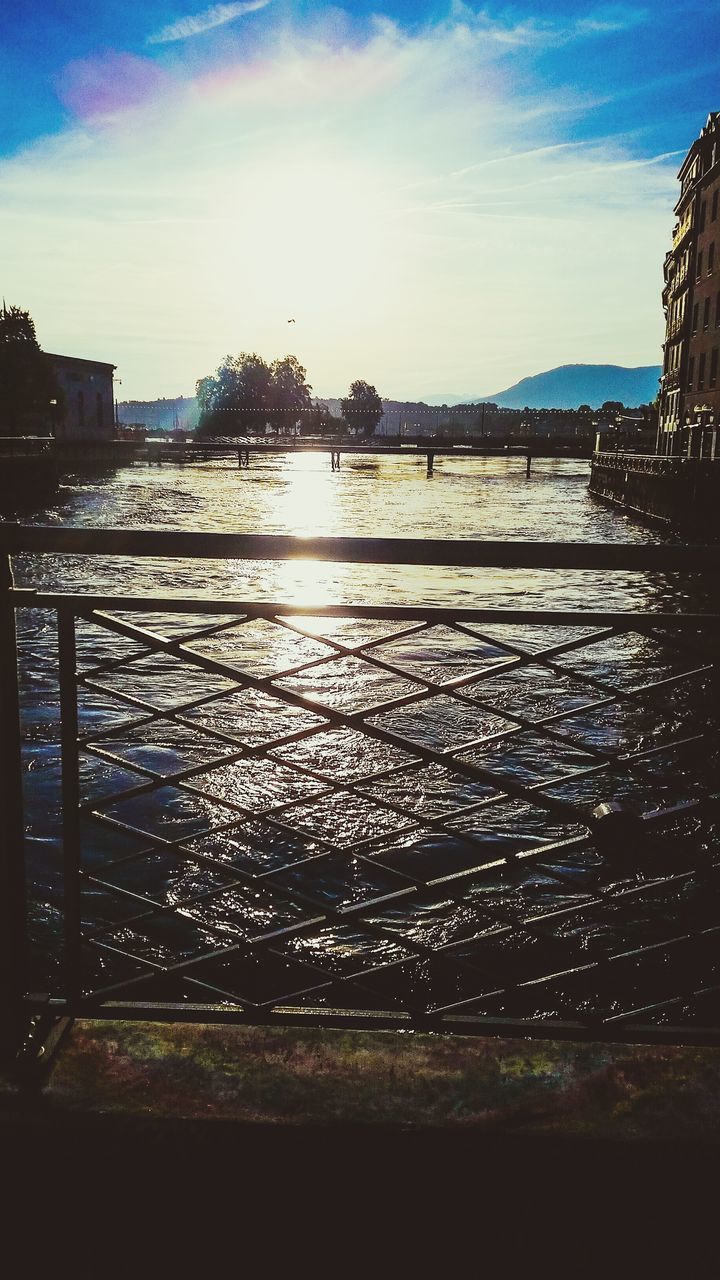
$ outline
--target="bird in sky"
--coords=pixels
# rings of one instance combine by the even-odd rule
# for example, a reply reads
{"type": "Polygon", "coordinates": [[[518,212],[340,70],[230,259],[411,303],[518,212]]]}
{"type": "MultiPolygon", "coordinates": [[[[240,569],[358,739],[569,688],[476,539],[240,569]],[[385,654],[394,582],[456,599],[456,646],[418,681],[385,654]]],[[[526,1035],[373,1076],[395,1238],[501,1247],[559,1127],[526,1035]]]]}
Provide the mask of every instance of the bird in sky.
{"type": "Polygon", "coordinates": [[[286,321],[290,324],[291,323],[295,323],[295,319],[288,319],[288,321],[286,321]]]}

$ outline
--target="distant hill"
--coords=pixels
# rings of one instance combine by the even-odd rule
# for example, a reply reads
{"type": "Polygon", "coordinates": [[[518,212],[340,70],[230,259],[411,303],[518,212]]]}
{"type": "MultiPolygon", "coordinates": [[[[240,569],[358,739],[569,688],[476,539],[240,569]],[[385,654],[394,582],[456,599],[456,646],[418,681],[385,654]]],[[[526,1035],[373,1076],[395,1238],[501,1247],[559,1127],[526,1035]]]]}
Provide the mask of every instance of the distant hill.
{"type": "Polygon", "coordinates": [[[473,397],[466,393],[451,393],[439,393],[431,395],[425,397],[423,403],[435,407],[448,406],[452,406],[465,403],[474,403],[473,397]]]}
{"type": "Polygon", "coordinates": [[[503,391],[479,398],[494,403],[500,407],[521,409],[525,407],[538,408],[575,409],[581,404],[588,404],[592,409],[599,408],[606,400],[617,400],[629,407],[652,402],[657,394],[661,367],[655,365],[630,368],[616,365],[570,364],[525,378],[503,391]]]}

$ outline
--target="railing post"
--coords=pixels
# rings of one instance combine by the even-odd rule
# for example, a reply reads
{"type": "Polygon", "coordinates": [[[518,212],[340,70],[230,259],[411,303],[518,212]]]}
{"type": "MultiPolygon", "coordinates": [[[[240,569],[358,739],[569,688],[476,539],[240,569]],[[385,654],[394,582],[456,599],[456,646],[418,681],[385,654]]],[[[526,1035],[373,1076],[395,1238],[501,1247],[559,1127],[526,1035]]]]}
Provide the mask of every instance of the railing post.
{"type": "Polygon", "coordinates": [[[10,556],[3,553],[0,557],[0,721],[0,1056],[5,1065],[10,1065],[18,1054],[28,1029],[24,1015],[24,1000],[26,993],[26,949],[27,915],[24,844],[24,818],[16,629],[13,590],[14,586],[10,556]]]}
{"type": "Polygon", "coordinates": [[[73,1006],[81,994],[81,847],[79,770],[75,619],[72,613],[64,607],[58,610],[58,654],[61,724],[61,773],[63,852],[64,950],[64,971],[67,999],[73,1006]]]}

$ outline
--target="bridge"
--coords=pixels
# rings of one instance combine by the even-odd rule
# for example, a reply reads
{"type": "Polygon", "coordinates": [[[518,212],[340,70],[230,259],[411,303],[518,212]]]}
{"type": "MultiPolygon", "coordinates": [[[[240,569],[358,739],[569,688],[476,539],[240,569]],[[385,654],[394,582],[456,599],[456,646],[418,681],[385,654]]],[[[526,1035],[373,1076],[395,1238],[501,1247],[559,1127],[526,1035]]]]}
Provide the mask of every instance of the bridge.
{"type": "Polygon", "coordinates": [[[590,459],[593,450],[590,442],[570,441],[565,438],[525,439],[506,437],[470,444],[463,440],[436,440],[430,437],[403,443],[387,443],[375,440],[358,443],[342,438],[305,438],[292,436],[273,439],[252,437],[182,441],[146,440],[144,447],[145,457],[150,464],[195,462],[216,458],[237,457],[239,467],[249,467],[251,456],[305,453],[309,452],[329,454],[332,470],[341,469],[341,456],[402,457],[417,459],[418,455],[426,458],[428,475],[433,473],[435,459],[440,457],[479,458],[516,456],[526,462],[526,474],[530,473],[532,458],[558,457],[590,459]]]}

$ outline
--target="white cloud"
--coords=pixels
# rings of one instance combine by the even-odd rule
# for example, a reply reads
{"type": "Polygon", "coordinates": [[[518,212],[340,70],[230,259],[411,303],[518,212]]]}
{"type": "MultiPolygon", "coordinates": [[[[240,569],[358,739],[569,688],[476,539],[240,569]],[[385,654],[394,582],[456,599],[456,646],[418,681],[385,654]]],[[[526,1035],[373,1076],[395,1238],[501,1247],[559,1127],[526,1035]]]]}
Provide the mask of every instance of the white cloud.
{"type": "Polygon", "coordinates": [[[147,39],[147,44],[161,44],[184,40],[230,22],[246,14],[262,9],[269,4],[271,0],[246,0],[241,3],[222,3],[214,5],[196,14],[188,16],[164,27],[147,39]]]}
{"type": "Polygon", "coordinates": [[[128,397],[186,393],[231,350],[258,350],[270,358],[288,349],[288,317],[293,315],[292,344],[320,394],[344,392],[353,377],[366,377],[387,395],[412,396],[447,388],[483,393],[562,362],[653,363],[660,355],[662,262],[672,223],[677,158],[633,155],[619,139],[580,144],[570,128],[579,101],[566,90],[517,90],[518,79],[482,33],[459,20],[412,35],[379,23],[362,43],[316,29],[305,39],[288,34],[256,58],[166,89],[155,102],[67,133],[0,165],[5,257],[2,285],[8,300],[30,308],[45,348],[114,361],[128,397]]]}

